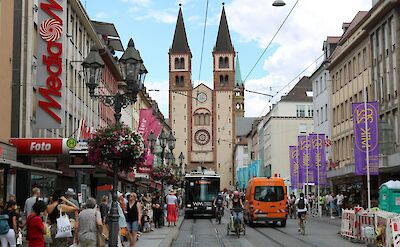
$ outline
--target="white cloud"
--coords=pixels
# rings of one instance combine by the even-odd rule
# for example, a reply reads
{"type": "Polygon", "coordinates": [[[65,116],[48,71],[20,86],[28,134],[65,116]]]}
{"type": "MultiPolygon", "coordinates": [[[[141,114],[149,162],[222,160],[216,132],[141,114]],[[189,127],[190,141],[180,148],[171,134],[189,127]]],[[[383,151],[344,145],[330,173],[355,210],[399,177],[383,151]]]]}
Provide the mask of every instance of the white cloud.
{"type": "Polygon", "coordinates": [[[122,2],[130,3],[131,4],[135,6],[139,6],[146,7],[150,5],[151,1],[149,0],[122,0],[122,2]]]}
{"type": "Polygon", "coordinates": [[[109,18],[109,15],[105,12],[101,11],[97,13],[96,13],[94,17],[96,18],[94,19],[100,20],[109,18]]]}
{"type": "Polygon", "coordinates": [[[176,22],[176,13],[170,13],[169,11],[157,10],[150,10],[147,15],[136,17],[136,20],[140,20],[153,19],[157,21],[157,22],[171,24],[176,22]]]}
{"type": "MultiPolygon", "coordinates": [[[[343,22],[350,22],[358,11],[371,9],[371,0],[338,0],[334,1],[328,0],[305,0],[299,2],[274,41],[278,47],[271,56],[263,58],[258,65],[265,69],[266,77],[253,79],[251,75],[246,83],[246,88],[256,91],[267,92],[269,86],[280,87],[286,84],[296,76],[322,53],[322,45],[327,36],[340,36],[342,32],[341,27],[343,22]]],[[[233,0],[226,7],[230,30],[239,34],[242,41],[252,41],[257,43],[260,49],[264,49],[295,2],[287,0],[287,6],[278,8],[270,6],[272,1],[246,0],[233,0]]],[[[260,111],[265,107],[267,98],[263,96],[255,96],[251,94],[246,94],[246,116],[260,116],[260,111]]],[[[311,66],[307,73],[311,73],[315,66],[311,66]]],[[[287,93],[288,88],[282,93],[287,93]]],[[[245,75],[248,71],[242,71],[245,75]]],[[[254,57],[254,62],[258,57],[254,57]]]]}

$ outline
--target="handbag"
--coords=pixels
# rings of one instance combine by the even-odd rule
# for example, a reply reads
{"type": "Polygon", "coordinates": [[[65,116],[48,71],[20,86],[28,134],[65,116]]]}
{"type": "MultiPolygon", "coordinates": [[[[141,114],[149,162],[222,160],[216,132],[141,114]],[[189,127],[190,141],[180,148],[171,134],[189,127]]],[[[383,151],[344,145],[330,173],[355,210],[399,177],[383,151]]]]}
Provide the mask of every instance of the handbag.
{"type": "Polygon", "coordinates": [[[60,209],[60,217],[56,219],[57,223],[57,232],[55,238],[67,238],[72,237],[72,230],[71,223],[67,214],[62,215],[61,206],[60,209]]]}
{"type": "MultiPolygon", "coordinates": [[[[100,231],[98,226],[97,231],[97,246],[101,247],[105,247],[108,239],[108,229],[106,225],[104,224],[102,224],[101,231],[100,231]]],[[[95,211],[95,222],[97,218],[97,215],[98,211],[95,211]]]]}

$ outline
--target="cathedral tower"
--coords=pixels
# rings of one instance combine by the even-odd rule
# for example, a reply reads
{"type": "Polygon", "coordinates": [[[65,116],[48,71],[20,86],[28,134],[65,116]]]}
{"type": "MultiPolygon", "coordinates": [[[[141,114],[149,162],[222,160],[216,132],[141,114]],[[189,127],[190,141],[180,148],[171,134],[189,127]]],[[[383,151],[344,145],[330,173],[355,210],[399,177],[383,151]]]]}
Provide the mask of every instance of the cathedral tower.
{"type": "Polygon", "coordinates": [[[233,174],[233,151],[235,139],[235,96],[234,92],[235,84],[235,52],[232,44],[224,7],[223,5],[216,43],[213,52],[213,59],[214,69],[213,73],[214,85],[214,104],[213,117],[214,137],[213,139],[216,149],[214,153],[214,159],[216,163],[217,171],[221,176],[221,185],[225,187],[234,186],[232,174],[233,174]]]}
{"type": "Polygon", "coordinates": [[[181,6],[179,10],[174,36],[171,48],[169,50],[169,122],[176,139],[176,147],[174,151],[175,158],[179,156],[181,151],[184,155],[186,164],[190,162],[189,150],[188,146],[191,141],[191,113],[192,82],[191,79],[191,62],[192,56],[187,39],[181,6]]]}
{"type": "Polygon", "coordinates": [[[235,94],[235,105],[236,117],[244,117],[245,112],[244,107],[244,93],[245,89],[243,80],[242,80],[239,62],[238,54],[236,55],[235,68],[235,90],[234,88],[235,94]]]}

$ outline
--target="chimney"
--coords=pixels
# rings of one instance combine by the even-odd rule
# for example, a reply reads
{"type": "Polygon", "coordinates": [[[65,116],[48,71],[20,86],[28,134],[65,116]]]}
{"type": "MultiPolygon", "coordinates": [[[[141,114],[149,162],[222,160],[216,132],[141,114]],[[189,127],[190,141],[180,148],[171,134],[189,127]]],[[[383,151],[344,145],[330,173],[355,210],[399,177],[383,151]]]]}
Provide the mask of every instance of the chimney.
{"type": "Polygon", "coordinates": [[[343,34],[347,31],[350,25],[350,23],[346,22],[345,21],[342,25],[343,34]]]}

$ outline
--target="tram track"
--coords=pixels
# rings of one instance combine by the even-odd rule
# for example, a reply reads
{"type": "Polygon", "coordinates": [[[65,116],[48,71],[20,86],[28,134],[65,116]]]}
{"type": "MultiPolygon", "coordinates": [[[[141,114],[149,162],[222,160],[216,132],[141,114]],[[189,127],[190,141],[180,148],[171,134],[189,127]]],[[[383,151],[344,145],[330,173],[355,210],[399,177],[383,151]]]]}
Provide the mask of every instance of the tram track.
{"type": "MultiPolygon", "coordinates": [[[[299,237],[294,236],[283,231],[282,230],[275,227],[272,227],[268,229],[272,229],[278,232],[283,234],[288,237],[296,240],[308,246],[313,247],[320,247],[316,245],[303,239],[299,237]]],[[[263,236],[267,238],[273,242],[274,243],[281,247],[286,247],[286,245],[282,244],[283,243],[273,238],[266,233],[262,231],[258,228],[252,227],[253,231],[254,230],[263,236]]]]}

